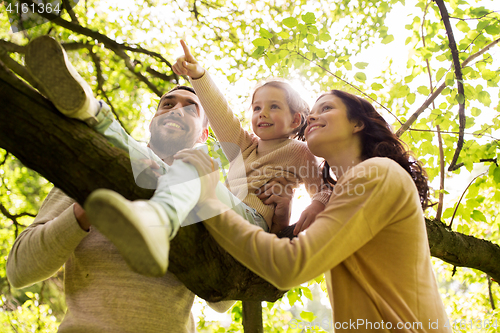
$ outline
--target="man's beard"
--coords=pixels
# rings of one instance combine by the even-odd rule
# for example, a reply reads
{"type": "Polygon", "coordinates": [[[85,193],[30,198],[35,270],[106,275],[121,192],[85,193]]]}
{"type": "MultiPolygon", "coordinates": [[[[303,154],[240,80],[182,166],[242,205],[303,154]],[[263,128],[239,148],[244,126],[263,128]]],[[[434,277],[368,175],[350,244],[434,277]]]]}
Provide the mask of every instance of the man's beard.
{"type": "Polygon", "coordinates": [[[176,136],[171,137],[163,134],[165,133],[155,133],[151,133],[151,138],[149,144],[155,154],[163,158],[174,155],[179,151],[183,149],[189,148],[193,148],[194,144],[196,143],[196,139],[191,137],[187,136],[180,137],[176,136]]]}

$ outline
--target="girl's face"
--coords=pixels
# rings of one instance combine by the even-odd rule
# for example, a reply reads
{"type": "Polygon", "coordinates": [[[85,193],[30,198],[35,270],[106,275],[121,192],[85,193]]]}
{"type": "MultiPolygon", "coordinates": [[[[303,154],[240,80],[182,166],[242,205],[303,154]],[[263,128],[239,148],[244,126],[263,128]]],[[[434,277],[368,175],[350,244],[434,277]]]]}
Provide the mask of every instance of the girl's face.
{"type": "Polygon", "coordinates": [[[346,106],[340,98],[334,95],[326,94],[319,98],[313,107],[307,121],[308,125],[305,131],[305,137],[310,151],[315,155],[320,157],[327,158],[337,151],[344,149],[349,149],[354,148],[358,141],[354,139],[356,133],[363,129],[358,127],[356,122],[349,120],[347,116],[348,112],[346,106]]]}
{"type": "Polygon", "coordinates": [[[292,131],[300,125],[300,114],[292,115],[286,100],[286,92],[279,88],[266,86],[256,90],[253,98],[252,109],[253,110],[252,121],[253,132],[262,140],[270,140],[290,137],[292,131]]]}

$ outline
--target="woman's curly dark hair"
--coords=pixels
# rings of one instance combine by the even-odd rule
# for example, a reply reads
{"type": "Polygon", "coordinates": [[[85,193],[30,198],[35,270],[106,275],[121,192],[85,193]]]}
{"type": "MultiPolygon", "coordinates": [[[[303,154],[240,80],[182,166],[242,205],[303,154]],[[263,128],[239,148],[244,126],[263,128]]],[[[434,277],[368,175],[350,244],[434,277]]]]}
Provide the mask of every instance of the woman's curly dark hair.
{"type": "MultiPolygon", "coordinates": [[[[333,90],[325,94],[330,94],[340,98],[346,107],[348,119],[352,121],[361,121],[364,125],[364,129],[360,132],[362,145],[362,156],[364,160],[373,157],[386,157],[395,161],[409,173],[413,180],[417,188],[420,198],[421,205],[424,210],[429,206],[429,190],[426,173],[421,163],[413,157],[406,144],[393,133],[389,125],[384,119],[367,100],[346,92],[338,90],[333,90]]],[[[324,183],[333,185],[336,183],[330,175],[330,167],[325,160],[322,171],[324,183]]]]}

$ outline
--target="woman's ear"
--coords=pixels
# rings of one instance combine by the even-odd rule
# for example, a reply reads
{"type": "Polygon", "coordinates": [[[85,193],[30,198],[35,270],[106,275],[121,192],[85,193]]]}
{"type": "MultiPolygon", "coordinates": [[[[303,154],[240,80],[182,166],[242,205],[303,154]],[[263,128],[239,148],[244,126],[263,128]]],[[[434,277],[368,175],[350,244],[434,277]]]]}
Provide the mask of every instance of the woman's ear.
{"type": "Polygon", "coordinates": [[[302,121],[301,114],[297,112],[293,115],[293,117],[292,128],[296,128],[300,126],[301,124],[301,119],[302,121]]]}
{"type": "Polygon", "coordinates": [[[353,129],[353,134],[357,133],[363,130],[365,126],[363,122],[359,120],[358,121],[357,120],[353,129]]]}

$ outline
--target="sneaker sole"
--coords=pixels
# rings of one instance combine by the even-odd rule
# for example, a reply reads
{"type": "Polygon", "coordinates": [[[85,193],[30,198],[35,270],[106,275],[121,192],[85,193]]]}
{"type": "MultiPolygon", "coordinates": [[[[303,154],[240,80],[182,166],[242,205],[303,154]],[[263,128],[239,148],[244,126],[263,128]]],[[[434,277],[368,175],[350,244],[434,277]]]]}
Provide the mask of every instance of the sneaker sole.
{"type": "Polygon", "coordinates": [[[165,272],[156,261],[143,236],[139,230],[130,221],[127,217],[135,215],[128,207],[124,209],[121,198],[115,192],[107,190],[97,190],[88,197],[85,207],[89,219],[96,228],[115,245],[128,265],[136,272],[146,276],[159,277],[163,276],[165,272]],[[105,217],[114,216],[113,220],[105,217]]]}
{"type": "Polygon", "coordinates": [[[25,61],[29,71],[44,89],[47,96],[60,111],[67,116],[71,116],[78,112],[86,102],[87,98],[84,90],[67,69],[64,54],[62,48],[58,42],[49,36],[44,36],[36,38],[28,44],[25,61]]]}

